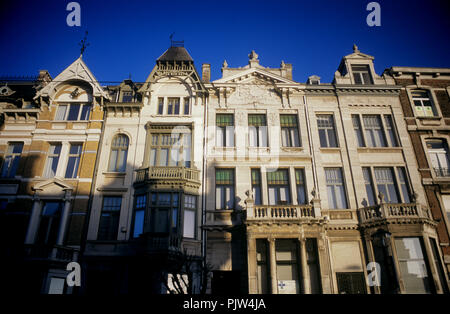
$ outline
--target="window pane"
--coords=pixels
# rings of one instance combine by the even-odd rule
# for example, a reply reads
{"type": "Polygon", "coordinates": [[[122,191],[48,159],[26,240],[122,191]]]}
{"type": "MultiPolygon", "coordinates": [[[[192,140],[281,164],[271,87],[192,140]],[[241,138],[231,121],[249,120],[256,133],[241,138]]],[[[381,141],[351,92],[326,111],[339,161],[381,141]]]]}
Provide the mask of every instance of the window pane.
{"type": "Polygon", "coordinates": [[[372,181],[371,173],[370,172],[370,168],[366,167],[363,167],[363,175],[365,183],[367,197],[368,205],[371,206],[375,205],[375,196],[374,189],[372,181]]]}
{"type": "Polygon", "coordinates": [[[184,221],[183,236],[189,238],[194,238],[195,236],[195,211],[189,210],[185,210],[184,213],[184,221]]]}
{"type": "Polygon", "coordinates": [[[249,146],[252,147],[256,147],[258,146],[257,141],[257,128],[252,126],[249,126],[249,146]]]}
{"type": "Polygon", "coordinates": [[[285,147],[290,147],[289,134],[289,129],[285,128],[282,128],[281,130],[282,146],[285,147]]]}
{"type": "Polygon", "coordinates": [[[120,172],[124,172],[126,168],[127,156],[127,151],[125,150],[120,150],[119,153],[119,158],[117,166],[117,171],[120,172]]]}
{"type": "Polygon", "coordinates": [[[155,166],[156,164],[156,149],[154,148],[152,148],[150,154],[150,166],[155,166]]]}
{"type": "Polygon", "coordinates": [[[352,119],[353,125],[355,131],[355,135],[357,140],[358,147],[365,147],[362,133],[362,130],[359,117],[358,115],[352,115],[352,119]]]}
{"type": "Polygon", "coordinates": [[[89,119],[89,115],[91,108],[91,106],[89,105],[83,105],[82,108],[81,117],[80,115],[80,120],[87,120],[89,119]]]}
{"type": "Polygon", "coordinates": [[[292,142],[292,146],[295,147],[300,147],[299,133],[297,128],[291,128],[290,130],[290,134],[292,142]]]}
{"type": "Polygon", "coordinates": [[[65,120],[66,113],[68,105],[59,105],[58,108],[56,115],[55,120],[65,120]]]}
{"type": "Polygon", "coordinates": [[[229,147],[234,147],[234,126],[226,126],[226,146],[229,147]]]}
{"type": "Polygon", "coordinates": [[[184,113],[185,115],[189,115],[190,113],[190,105],[189,98],[184,98],[184,113]]]}
{"type": "Polygon", "coordinates": [[[67,120],[78,120],[78,116],[80,108],[80,104],[70,104],[69,108],[69,112],[68,115],[67,120]]]}
{"type": "Polygon", "coordinates": [[[79,161],[79,157],[69,157],[66,171],[65,176],[65,178],[76,178],[78,169],[79,161]]]}
{"type": "Polygon", "coordinates": [[[118,150],[112,150],[110,156],[109,166],[108,170],[111,171],[116,171],[116,167],[117,161],[118,150]]]}
{"type": "Polygon", "coordinates": [[[144,210],[136,210],[135,213],[134,228],[133,233],[133,237],[136,238],[143,233],[144,223],[144,210]]]}
{"type": "Polygon", "coordinates": [[[163,149],[161,149],[159,155],[159,166],[168,166],[168,154],[169,150],[165,148],[163,149]]]}
{"type": "Polygon", "coordinates": [[[266,147],[268,146],[267,139],[267,127],[265,126],[260,126],[262,127],[258,127],[259,143],[259,147],[266,147]]]}
{"type": "Polygon", "coordinates": [[[216,146],[220,147],[224,147],[224,141],[225,131],[224,127],[217,127],[216,130],[216,146]]]}
{"type": "Polygon", "coordinates": [[[390,140],[393,147],[397,147],[398,145],[397,137],[395,131],[392,119],[393,118],[389,115],[385,115],[385,123],[390,140]]]}
{"type": "Polygon", "coordinates": [[[164,98],[158,98],[158,114],[162,115],[163,113],[164,98]]]}

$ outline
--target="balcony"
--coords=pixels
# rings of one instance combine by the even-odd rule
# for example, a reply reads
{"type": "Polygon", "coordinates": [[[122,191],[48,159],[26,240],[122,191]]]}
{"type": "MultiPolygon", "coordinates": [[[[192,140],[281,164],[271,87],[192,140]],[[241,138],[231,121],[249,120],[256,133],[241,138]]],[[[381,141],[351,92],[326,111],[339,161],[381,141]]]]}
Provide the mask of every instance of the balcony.
{"type": "Polygon", "coordinates": [[[148,234],[146,238],[146,246],[147,250],[151,252],[160,251],[179,251],[180,249],[181,241],[181,237],[177,235],[173,234],[174,235],[164,235],[148,234]]]}
{"type": "Polygon", "coordinates": [[[62,246],[53,246],[31,245],[25,245],[24,256],[27,260],[40,261],[50,261],[63,262],[67,263],[73,261],[78,261],[78,255],[79,251],[78,249],[62,246]]]}
{"type": "Polygon", "coordinates": [[[319,215],[317,215],[312,205],[256,205],[252,207],[247,207],[246,212],[246,222],[296,222],[316,220],[322,220],[323,218],[319,215]]]}
{"type": "Polygon", "coordinates": [[[414,203],[402,203],[398,204],[384,203],[383,204],[374,206],[366,207],[359,209],[359,219],[361,224],[368,223],[372,223],[381,222],[387,220],[424,220],[431,220],[430,214],[427,209],[423,208],[420,204],[414,203]]]}
{"type": "Polygon", "coordinates": [[[434,168],[435,173],[436,177],[441,178],[450,178],[450,169],[448,168],[434,168]]]}
{"type": "Polygon", "coordinates": [[[148,167],[150,168],[138,169],[136,172],[136,183],[154,180],[178,180],[191,182],[200,184],[200,171],[196,169],[187,168],[183,167],[148,167]]]}

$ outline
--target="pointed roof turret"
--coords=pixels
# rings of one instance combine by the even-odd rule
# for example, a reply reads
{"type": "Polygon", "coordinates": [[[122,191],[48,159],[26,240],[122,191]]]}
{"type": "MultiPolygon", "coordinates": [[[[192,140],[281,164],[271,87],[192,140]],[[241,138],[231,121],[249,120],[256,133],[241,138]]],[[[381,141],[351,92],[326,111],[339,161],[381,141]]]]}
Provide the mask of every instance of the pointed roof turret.
{"type": "Polygon", "coordinates": [[[157,62],[174,61],[182,61],[193,62],[192,58],[188,52],[184,47],[180,47],[172,46],[164,52],[157,60],[157,62]]]}

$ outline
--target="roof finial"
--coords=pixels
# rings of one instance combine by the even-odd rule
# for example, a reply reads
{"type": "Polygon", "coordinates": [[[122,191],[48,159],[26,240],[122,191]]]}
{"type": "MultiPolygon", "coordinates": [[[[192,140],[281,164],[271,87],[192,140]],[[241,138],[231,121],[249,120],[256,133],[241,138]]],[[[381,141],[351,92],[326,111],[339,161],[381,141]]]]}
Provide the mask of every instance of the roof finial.
{"type": "Polygon", "coordinates": [[[81,47],[80,52],[80,56],[81,58],[84,52],[87,47],[88,45],[89,47],[89,43],[87,43],[87,38],[88,32],[86,29],[85,35],[83,39],[83,41],[82,39],[79,44],[81,47]]]}
{"type": "Polygon", "coordinates": [[[253,49],[250,54],[248,56],[251,61],[257,61],[258,59],[258,55],[253,49]]]}
{"type": "Polygon", "coordinates": [[[227,68],[228,66],[228,64],[226,60],[225,59],[222,65],[223,68],[227,68]]]}
{"type": "Polygon", "coordinates": [[[356,44],[353,44],[353,52],[355,53],[359,53],[359,50],[356,44]]]}

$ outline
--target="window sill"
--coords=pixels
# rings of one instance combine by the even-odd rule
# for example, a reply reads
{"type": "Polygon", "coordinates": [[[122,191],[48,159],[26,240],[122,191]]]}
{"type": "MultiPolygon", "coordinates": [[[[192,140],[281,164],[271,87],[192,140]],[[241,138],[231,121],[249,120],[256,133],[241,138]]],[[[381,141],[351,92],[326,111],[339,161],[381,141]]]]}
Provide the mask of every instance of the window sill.
{"type": "Polygon", "coordinates": [[[106,177],[111,178],[121,178],[126,176],[126,172],[107,172],[109,171],[101,173],[106,177]]]}
{"type": "Polygon", "coordinates": [[[282,145],[281,150],[285,151],[289,151],[287,152],[291,151],[296,152],[304,150],[304,148],[299,146],[300,147],[286,147],[283,146],[282,145]]]}
{"type": "Polygon", "coordinates": [[[339,147],[320,147],[320,150],[323,151],[328,152],[326,151],[333,152],[341,151],[341,148],[339,147]]]}
{"type": "Polygon", "coordinates": [[[401,152],[403,149],[403,147],[359,147],[357,148],[358,152],[384,152],[382,153],[391,152],[401,152]]]}

